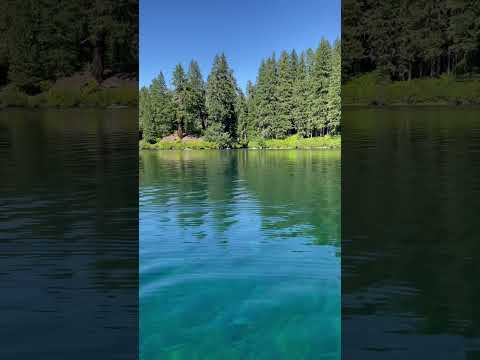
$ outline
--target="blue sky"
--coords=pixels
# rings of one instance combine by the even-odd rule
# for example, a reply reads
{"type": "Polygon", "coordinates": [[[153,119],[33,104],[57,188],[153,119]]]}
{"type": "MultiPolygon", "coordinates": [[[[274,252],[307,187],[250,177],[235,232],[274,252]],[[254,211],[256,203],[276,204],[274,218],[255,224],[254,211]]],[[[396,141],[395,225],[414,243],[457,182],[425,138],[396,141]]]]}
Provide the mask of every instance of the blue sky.
{"type": "Polygon", "coordinates": [[[277,55],[282,51],[295,49],[299,52],[309,47],[316,47],[322,36],[332,41],[340,37],[341,9],[339,0],[140,0],[140,86],[149,85],[152,79],[162,70],[170,86],[171,75],[177,63],[181,63],[187,69],[191,59],[197,60],[200,65],[204,79],[208,76],[214,55],[221,52],[225,53],[239,85],[244,89],[248,80],[255,81],[261,59],[271,55],[275,51],[277,55]]]}

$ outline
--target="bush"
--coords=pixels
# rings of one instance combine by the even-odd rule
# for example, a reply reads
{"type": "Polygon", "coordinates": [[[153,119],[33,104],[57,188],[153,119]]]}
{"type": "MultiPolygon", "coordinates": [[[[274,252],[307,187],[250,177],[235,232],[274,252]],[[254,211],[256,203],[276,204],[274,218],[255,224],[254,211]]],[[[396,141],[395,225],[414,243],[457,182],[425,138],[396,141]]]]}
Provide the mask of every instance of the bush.
{"type": "Polygon", "coordinates": [[[144,140],[140,140],[139,146],[141,150],[198,150],[219,149],[218,145],[214,143],[200,139],[196,140],[190,140],[186,141],[178,140],[160,140],[156,143],[152,144],[144,140]]]}
{"type": "Polygon", "coordinates": [[[1,107],[24,107],[28,106],[28,96],[19,90],[16,86],[12,85],[7,85],[0,93],[0,103],[1,107]]]}
{"type": "Polygon", "coordinates": [[[51,88],[46,94],[46,107],[74,107],[79,105],[80,101],[80,93],[79,91],[56,88],[51,88]]]}
{"type": "Polygon", "coordinates": [[[341,145],[341,137],[328,135],[322,137],[302,138],[296,134],[283,139],[266,139],[260,138],[252,139],[247,146],[254,149],[303,149],[326,148],[339,148],[341,145]]]}
{"type": "Polygon", "coordinates": [[[233,147],[233,141],[230,135],[226,132],[224,130],[221,124],[215,123],[210,125],[205,132],[205,140],[217,144],[219,148],[229,148],[233,147]]]}
{"type": "Polygon", "coordinates": [[[460,81],[452,75],[444,75],[438,78],[429,78],[415,79],[408,81],[397,81],[393,82],[385,81],[377,72],[373,72],[356,77],[342,87],[342,101],[346,104],[373,105],[397,105],[406,104],[410,105],[421,104],[480,104],[480,81],[476,79],[468,79],[464,81],[460,81]]]}

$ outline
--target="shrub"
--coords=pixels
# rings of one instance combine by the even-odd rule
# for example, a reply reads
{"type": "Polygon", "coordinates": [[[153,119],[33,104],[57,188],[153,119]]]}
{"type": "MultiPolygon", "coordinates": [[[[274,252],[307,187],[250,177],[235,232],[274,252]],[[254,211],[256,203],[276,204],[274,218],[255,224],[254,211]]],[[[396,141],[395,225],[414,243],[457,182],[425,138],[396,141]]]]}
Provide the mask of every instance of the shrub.
{"type": "Polygon", "coordinates": [[[233,145],[233,141],[231,137],[228,133],[224,131],[222,125],[218,123],[214,123],[208,127],[205,132],[205,140],[213,143],[217,144],[219,148],[231,148],[233,145]]]}
{"type": "Polygon", "coordinates": [[[23,107],[28,106],[28,96],[24,93],[19,90],[16,86],[12,85],[7,85],[0,93],[0,103],[1,107],[23,107]]]}

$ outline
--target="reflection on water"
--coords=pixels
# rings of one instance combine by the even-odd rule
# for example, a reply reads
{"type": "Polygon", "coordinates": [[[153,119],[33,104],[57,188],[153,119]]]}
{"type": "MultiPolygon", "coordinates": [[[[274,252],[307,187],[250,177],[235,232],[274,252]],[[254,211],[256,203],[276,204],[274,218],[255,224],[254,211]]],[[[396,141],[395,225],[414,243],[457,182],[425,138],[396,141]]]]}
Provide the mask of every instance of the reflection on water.
{"type": "Polygon", "coordinates": [[[84,359],[90,357],[118,358],[122,356],[134,358],[137,353],[136,339],[137,323],[138,250],[137,246],[138,196],[136,111],[95,111],[91,110],[45,111],[2,110],[0,114],[0,264],[0,313],[1,358],[84,359]]]}
{"type": "Polygon", "coordinates": [[[140,156],[140,353],[142,359],[340,359],[340,263],[339,258],[340,206],[340,152],[320,151],[232,151],[144,152],[140,156]]]}
{"type": "Polygon", "coordinates": [[[476,109],[400,109],[380,110],[353,109],[343,112],[342,167],[342,352],[346,359],[366,358],[371,359],[480,359],[480,284],[478,218],[480,207],[480,111],[476,109]]]}

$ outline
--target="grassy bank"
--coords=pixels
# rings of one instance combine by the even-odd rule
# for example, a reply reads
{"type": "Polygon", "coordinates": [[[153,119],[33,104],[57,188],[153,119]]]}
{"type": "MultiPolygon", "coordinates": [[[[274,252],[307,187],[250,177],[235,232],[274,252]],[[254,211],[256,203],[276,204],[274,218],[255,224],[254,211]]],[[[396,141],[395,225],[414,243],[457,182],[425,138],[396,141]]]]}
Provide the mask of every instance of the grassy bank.
{"type": "Polygon", "coordinates": [[[138,105],[138,86],[136,80],[113,77],[106,79],[104,83],[100,85],[90,77],[83,74],[77,74],[71,77],[60,79],[54,83],[42,82],[42,91],[35,95],[28,95],[13,85],[8,85],[0,90],[0,108],[16,107],[29,108],[69,108],[82,107],[105,108],[119,106],[133,107],[138,105]]]}
{"type": "Polygon", "coordinates": [[[147,142],[143,140],[140,141],[139,146],[141,150],[201,150],[218,149],[219,147],[217,144],[200,139],[196,140],[191,140],[187,141],[177,140],[160,140],[153,144],[147,142]]]}
{"type": "Polygon", "coordinates": [[[393,82],[384,80],[378,72],[372,72],[358,77],[350,81],[342,87],[342,103],[345,105],[376,105],[380,106],[411,105],[480,105],[480,79],[467,78],[460,80],[451,75],[438,78],[415,79],[408,81],[399,81],[393,82]]]}
{"type": "MultiPolygon", "coordinates": [[[[234,145],[233,148],[263,149],[339,149],[341,146],[341,137],[328,135],[323,137],[301,138],[296,135],[294,135],[284,139],[259,139],[251,140],[247,146],[234,145]]],[[[153,144],[148,143],[142,140],[140,141],[139,146],[141,150],[197,150],[220,149],[217,144],[200,139],[186,141],[178,140],[160,140],[153,144]]]]}

